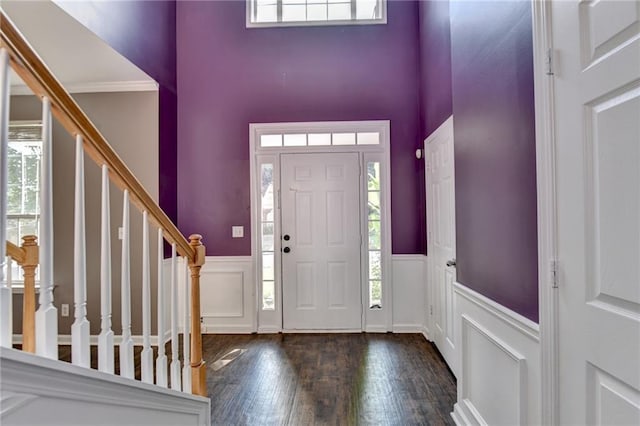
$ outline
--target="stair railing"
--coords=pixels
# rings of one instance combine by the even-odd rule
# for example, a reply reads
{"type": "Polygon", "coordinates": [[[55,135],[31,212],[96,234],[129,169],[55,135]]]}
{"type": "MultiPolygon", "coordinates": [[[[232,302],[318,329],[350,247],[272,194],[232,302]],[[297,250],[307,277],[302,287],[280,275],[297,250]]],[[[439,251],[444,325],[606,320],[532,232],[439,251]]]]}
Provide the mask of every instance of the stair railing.
{"type": "MultiPolygon", "coordinates": [[[[9,75],[10,67],[42,102],[42,147],[40,186],[39,265],[39,306],[31,323],[25,322],[28,327],[23,333],[23,348],[52,359],[58,359],[58,334],[57,309],[54,304],[53,293],[54,282],[53,267],[52,116],[76,139],[74,231],[74,321],[72,327],[72,364],[90,368],[91,361],[89,322],[87,318],[86,245],[84,191],[84,156],[85,152],[102,170],[100,315],[102,331],[98,337],[98,370],[114,375],[114,332],[111,328],[111,256],[109,182],[113,183],[123,191],[121,289],[122,330],[119,345],[120,376],[134,378],[134,345],[131,333],[131,312],[129,208],[131,203],[143,213],[142,294],[142,327],[141,380],[162,386],[206,396],[206,370],[202,355],[202,341],[200,323],[200,270],[205,258],[205,249],[200,235],[191,235],[188,241],[153,199],[31,47],[4,12],[0,11],[0,200],[0,241],[6,241],[9,107],[10,92],[9,75]],[[155,361],[155,375],[151,342],[151,295],[149,241],[149,225],[157,226],[158,263],[158,355],[155,361]],[[182,331],[184,341],[182,367],[179,352],[178,263],[184,264],[184,325],[182,331]],[[163,272],[163,248],[165,240],[172,247],[169,300],[165,300],[163,272]],[[171,326],[171,363],[169,367],[165,348],[165,320],[169,315],[171,326]]],[[[11,309],[12,297],[9,281],[4,275],[4,268],[0,268],[0,346],[12,347],[11,309]]],[[[25,257],[17,251],[30,247],[19,248],[8,242],[0,245],[0,262],[4,263],[7,254],[21,263],[25,257]]],[[[35,309],[35,294],[30,302],[35,309]]],[[[25,310],[24,315],[34,316],[25,310]]]]}

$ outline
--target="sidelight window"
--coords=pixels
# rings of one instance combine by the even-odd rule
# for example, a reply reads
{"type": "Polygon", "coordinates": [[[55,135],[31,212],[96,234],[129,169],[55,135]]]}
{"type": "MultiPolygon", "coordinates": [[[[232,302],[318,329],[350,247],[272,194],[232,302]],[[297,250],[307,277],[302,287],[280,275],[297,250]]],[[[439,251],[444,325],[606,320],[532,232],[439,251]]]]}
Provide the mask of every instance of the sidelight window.
{"type": "Polygon", "coordinates": [[[381,222],[381,196],[380,173],[380,162],[367,162],[367,200],[368,258],[368,270],[369,308],[382,308],[382,265],[381,222]]]}
{"type": "Polygon", "coordinates": [[[273,164],[261,164],[261,190],[260,194],[261,214],[260,218],[261,222],[261,241],[262,263],[262,309],[267,310],[275,310],[275,243],[274,238],[275,232],[274,203],[275,199],[274,194],[273,164]]]}

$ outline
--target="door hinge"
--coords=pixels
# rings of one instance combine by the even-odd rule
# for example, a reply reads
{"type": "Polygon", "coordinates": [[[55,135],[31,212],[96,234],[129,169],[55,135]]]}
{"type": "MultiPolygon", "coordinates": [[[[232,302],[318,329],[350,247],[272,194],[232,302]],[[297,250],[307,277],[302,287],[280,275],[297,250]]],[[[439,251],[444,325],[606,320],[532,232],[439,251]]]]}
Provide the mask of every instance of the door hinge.
{"type": "Polygon", "coordinates": [[[277,209],[280,209],[281,207],[281,192],[279,188],[277,191],[277,209]]]}
{"type": "Polygon", "coordinates": [[[430,305],[430,313],[429,311],[430,315],[433,315],[433,305],[430,305]]]}
{"type": "Polygon", "coordinates": [[[553,49],[549,48],[546,53],[545,63],[546,69],[546,75],[550,76],[554,76],[553,61],[553,57],[554,53],[553,49]]]}
{"type": "Polygon", "coordinates": [[[558,261],[554,259],[550,260],[550,269],[552,288],[558,288],[559,284],[559,276],[558,265],[558,261]]]}

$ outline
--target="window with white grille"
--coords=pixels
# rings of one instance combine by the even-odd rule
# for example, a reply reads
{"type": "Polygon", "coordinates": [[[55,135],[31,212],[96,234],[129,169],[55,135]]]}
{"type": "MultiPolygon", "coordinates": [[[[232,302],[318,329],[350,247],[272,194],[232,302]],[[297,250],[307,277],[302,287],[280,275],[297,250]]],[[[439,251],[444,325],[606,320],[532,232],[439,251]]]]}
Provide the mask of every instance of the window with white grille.
{"type": "Polygon", "coordinates": [[[372,24],[381,24],[386,23],[386,0],[247,0],[247,27],[296,26],[327,25],[372,24]]]}

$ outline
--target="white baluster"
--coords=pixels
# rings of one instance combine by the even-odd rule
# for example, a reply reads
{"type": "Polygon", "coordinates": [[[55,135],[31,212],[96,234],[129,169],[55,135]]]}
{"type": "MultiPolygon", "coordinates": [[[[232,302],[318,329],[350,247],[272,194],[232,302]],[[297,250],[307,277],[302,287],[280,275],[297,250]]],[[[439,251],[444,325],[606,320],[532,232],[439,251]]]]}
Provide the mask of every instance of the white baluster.
{"type": "Polygon", "coordinates": [[[183,322],[184,320],[183,333],[183,362],[182,379],[183,391],[190,394],[192,390],[191,379],[190,352],[190,280],[188,262],[188,258],[183,256],[184,266],[184,300],[183,305],[184,315],[183,322]]]}
{"type": "Polygon", "coordinates": [[[74,221],[74,316],[75,320],[71,327],[72,339],[72,364],[90,368],[90,325],[86,317],[86,249],[85,216],[84,171],[84,161],[83,140],[81,135],[76,135],[75,196],[74,221]]]}
{"type": "Polygon", "coordinates": [[[141,355],[141,378],[143,382],[149,383],[153,383],[153,352],[150,345],[151,325],[151,312],[150,305],[151,301],[150,288],[150,266],[149,243],[149,233],[148,214],[146,210],[143,213],[143,242],[142,265],[142,295],[143,335],[143,349],[141,355]]]}
{"type": "Polygon", "coordinates": [[[129,240],[130,236],[129,215],[129,195],[128,190],[124,190],[123,212],[122,229],[123,227],[121,270],[121,307],[122,329],[122,339],[120,345],[120,375],[129,378],[134,378],[134,371],[133,342],[131,334],[130,272],[130,255],[129,240]]]}
{"type": "Polygon", "coordinates": [[[176,245],[175,242],[172,246],[171,271],[171,348],[172,352],[171,373],[171,388],[177,390],[181,390],[181,372],[179,356],[178,313],[178,295],[177,268],[176,245]]]}
{"type": "Polygon", "coordinates": [[[58,331],[57,309],[53,304],[54,277],[53,270],[54,243],[53,238],[52,165],[52,121],[50,100],[45,97],[41,100],[43,105],[42,130],[42,146],[40,192],[39,255],[40,286],[39,299],[39,307],[36,313],[36,351],[38,355],[54,359],[58,359],[58,347],[57,343],[58,331]]]}
{"type": "Polygon", "coordinates": [[[6,231],[7,227],[8,165],[7,157],[8,149],[9,105],[10,92],[9,91],[9,57],[6,48],[0,48],[0,346],[8,347],[12,347],[12,315],[11,311],[12,301],[12,292],[7,280],[5,280],[6,252],[6,231]]]}
{"type": "Polygon", "coordinates": [[[163,258],[164,242],[162,229],[158,229],[157,248],[157,272],[158,288],[157,311],[158,355],[156,361],[156,384],[163,387],[167,388],[167,358],[165,354],[165,288],[163,278],[163,258]]]}
{"type": "Polygon", "coordinates": [[[107,165],[102,165],[102,194],[101,217],[101,332],[98,338],[98,367],[100,371],[114,374],[114,334],[112,330],[111,306],[112,300],[111,260],[110,215],[109,180],[107,165]]]}

